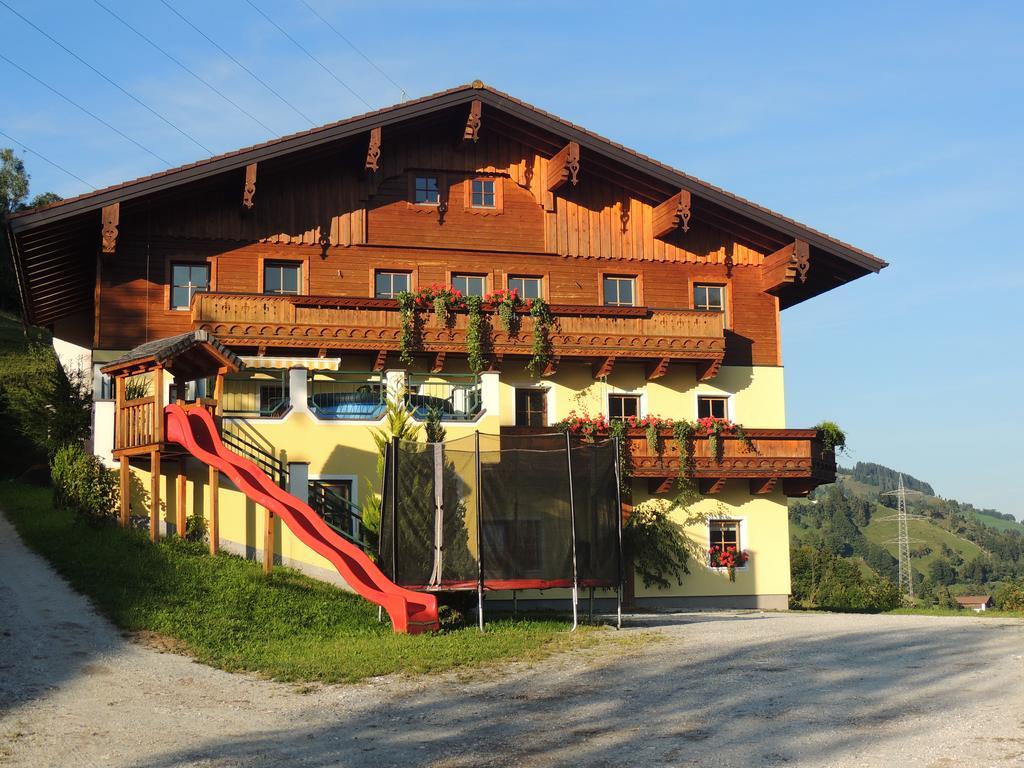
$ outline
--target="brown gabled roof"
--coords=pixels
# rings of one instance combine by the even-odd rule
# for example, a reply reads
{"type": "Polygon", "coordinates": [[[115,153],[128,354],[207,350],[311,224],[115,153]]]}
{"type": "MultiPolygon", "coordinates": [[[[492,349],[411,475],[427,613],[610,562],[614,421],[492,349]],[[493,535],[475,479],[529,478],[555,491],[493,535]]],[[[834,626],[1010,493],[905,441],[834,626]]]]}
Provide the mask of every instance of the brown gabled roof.
{"type": "Polygon", "coordinates": [[[991,597],[987,596],[960,596],[955,598],[958,603],[963,606],[982,605],[986,605],[991,601],[991,597]]]}
{"type": "Polygon", "coordinates": [[[196,330],[174,336],[150,341],[138,346],[107,364],[100,370],[104,373],[110,375],[124,372],[140,366],[164,366],[174,373],[180,373],[190,378],[189,374],[200,376],[211,376],[221,365],[232,371],[239,371],[246,366],[241,358],[225,346],[214,336],[206,330],[196,330]]]}
{"type": "Polygon", "coordinates": [[[471,83],[304,131],[129,181],[38,208],[10,215],[9,220],[15,232],[33,222],[53,221],[79,211],[103,206],[120,199],[126,199],[291,152],[348,135],[434,111],[473,98],[512,113],[530,122],[540,123],[593,150],[608,155],[643,172],[651,173],[720,204],[781,230],[794,229],[792,233],[828,250],[848,254],[860,266],[876,272],[888,264],[867,252],[688,174],[480,82],[471,83]]]}
{"type": "Polygon", "coordinates": [[[836,261],[835,275],[802,295],[782,298],[783,307],[864,274],[880,271],[887,263],[860,249],[662,163],[477,81],[455,88],[161,172],[9,216],[7,222],[19,285],[30,322],[49,322],[90,301],[92,288],[87,275],[79,275],[58,293],[38,303],[31,294],[31,250],[41,251],[49,263],[95,249],[99,209],[112,203],[131,200],[328,143],[363,135],[373,128],[393,125],[462,105],[479,98],[486,110],[490,108],[540,129],[564,142],[575,141],[582,147],[664,187],[688,190],[698,199],[786,238],[804,240],[836,261]]]}

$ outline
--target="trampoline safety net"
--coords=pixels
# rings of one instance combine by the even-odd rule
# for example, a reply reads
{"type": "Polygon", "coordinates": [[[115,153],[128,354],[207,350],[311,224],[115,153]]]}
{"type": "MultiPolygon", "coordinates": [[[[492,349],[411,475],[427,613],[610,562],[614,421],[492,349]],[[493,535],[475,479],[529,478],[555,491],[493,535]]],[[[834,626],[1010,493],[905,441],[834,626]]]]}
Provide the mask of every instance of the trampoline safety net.
{"type": "Polygon", "coordinates": [[[619,519],[615,444],[610,440],[587,443],[559,434],[535,435],[492,435],[478,434],[442,443],[394,442],[389,452],[382,508],[379,564],[390,579],[403,586],[424,589],[475,589],[482,582],[486,589],[533,589],[554,587],[618,585],[620,576],[619,519]]]}

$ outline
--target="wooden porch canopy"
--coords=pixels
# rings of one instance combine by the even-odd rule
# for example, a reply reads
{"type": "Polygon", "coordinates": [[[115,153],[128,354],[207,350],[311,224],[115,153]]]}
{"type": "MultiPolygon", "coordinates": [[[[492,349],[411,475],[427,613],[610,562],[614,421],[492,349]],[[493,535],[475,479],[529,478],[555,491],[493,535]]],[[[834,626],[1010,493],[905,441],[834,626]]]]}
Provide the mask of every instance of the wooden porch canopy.
{"type": "Polygon", "coordinates": [[[196,330],[190,332],[145,343],[109,363],[101,369],[103,373],[115,377],[133,375],[152,371],[158,368],[167,370],[176,380],[191,381],[225,373],[236,372],[245,367],[244,361],[205,330],[196,330]]]}

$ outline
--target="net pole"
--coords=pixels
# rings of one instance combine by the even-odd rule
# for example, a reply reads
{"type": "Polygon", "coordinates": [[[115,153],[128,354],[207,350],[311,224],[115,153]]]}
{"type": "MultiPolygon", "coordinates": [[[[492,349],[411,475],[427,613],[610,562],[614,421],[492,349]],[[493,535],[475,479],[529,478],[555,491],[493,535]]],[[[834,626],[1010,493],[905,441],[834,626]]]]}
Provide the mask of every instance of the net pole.
{"type": "Polygon", "coordinates": [[[398,457],[399,437],[393,437],[391,444],[391,498],[392,532],[391,548],[392,564],[392,578],[396,584],[399,583],[397,570],[398,530],[397,522],[398,480],[398,457]]]}
{"type": "Polygon", "coordinates": [[[478,625],[480,633],[484,631],[484,558],[483,554],[484,550],[482,532],[482,494],[480,448],[480,434],[478,429],[475,433],[475,469],[476,491],[475,496],[478,560],[478,584],[477,588],[478,604],[478,625]]]}
{"type": "Polygon", "coordinates": [[[574,493],[572,472],[571,443],[570,433],[567,429],[565,433],[566,441],[566,452],[570,509],[571,538],[572,554],[572,576],[573,580],[572,595],[573,622],[572,631],[576,630],[578,626],[578,580],[575,514],[574,493]]]}
{"type": "Polygon", "coordinates": [[[614,439],[614,464],[616,508],[615,512],[617,524],[617,536],[618,540],[617,555],[618,575],[617,598],[617,619],[616,628],[621,630],[622,622],[622,607],[624,588],[624,564],[621,491],[622,483],[620,460],[620,439],[617,434],[614,439]]]}

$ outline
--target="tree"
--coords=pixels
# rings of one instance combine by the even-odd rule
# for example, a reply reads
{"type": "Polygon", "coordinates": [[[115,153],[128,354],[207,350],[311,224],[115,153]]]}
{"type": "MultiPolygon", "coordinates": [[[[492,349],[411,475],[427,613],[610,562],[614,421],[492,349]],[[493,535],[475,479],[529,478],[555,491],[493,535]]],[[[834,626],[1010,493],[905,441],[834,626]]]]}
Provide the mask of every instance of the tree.
{"type": "Polygon", "coordinates": [[[947,586],[953,584],[957,581],[957,573],[955,568],[949,560],[945,557],[939,557],[930,564],[929,569],[929,575],[932,581],[937,584],[947,586]]]}

